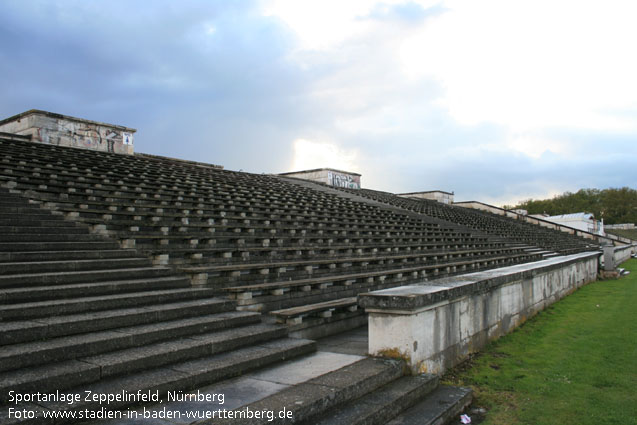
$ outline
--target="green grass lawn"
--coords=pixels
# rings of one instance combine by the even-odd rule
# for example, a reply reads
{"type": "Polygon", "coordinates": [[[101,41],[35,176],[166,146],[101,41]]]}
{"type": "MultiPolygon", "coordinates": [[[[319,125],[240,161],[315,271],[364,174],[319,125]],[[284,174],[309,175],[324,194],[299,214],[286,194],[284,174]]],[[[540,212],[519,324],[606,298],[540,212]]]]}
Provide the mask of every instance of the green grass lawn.
{"type": "Polygon", "coordinates": [[[487,411],[483,424],[637,424],[637,260],[633,259],[621,265],[632,273],[617,280],[598,281],[589,284],[540,313],[511,334],[491,343],[484,351],[449,372],[444,378],[445,383],[472,387],[475,391],[473,407],[484,407],[487,411]]]}

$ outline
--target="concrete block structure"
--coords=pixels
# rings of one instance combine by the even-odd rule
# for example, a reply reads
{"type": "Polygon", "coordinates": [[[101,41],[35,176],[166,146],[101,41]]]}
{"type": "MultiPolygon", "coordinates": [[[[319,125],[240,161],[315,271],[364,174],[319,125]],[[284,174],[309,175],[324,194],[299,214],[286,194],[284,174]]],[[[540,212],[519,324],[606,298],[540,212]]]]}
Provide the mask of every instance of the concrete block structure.
{"type": "Polygon", "coordinates": [[[432,200],[446,204],[454,204],[454,192],[448,192],[440,190],[434,190],[432,191],[426,191],[406,193],[398,194],[398,196],[409,198],[418,199],[425,199],[432,200]]]}
{"type": "Polygon", "coordinates": [[[281,176],[297,178],[314,182],[321,183],[334,187],[354,189],[361,189],[361,174],[329,168],[321,168],[319,169],[315,169],[284,173],[280,173],[281,176]]]}
{"type": "Polygon", "coordinates": [[[83,119],[45,111],[33,109],[0,121],[0,132],[31,136],[31,141],[48,144],[124,154],[134,154],[134,134],[136,130],[132,128],[83,119]]]}
{"type": "Polygon", "coordinates": [[[388,289],[360,295],[360,303],[369,315],[369,352],[378,355],[390,353],[405,359],[414,373],[441,373],[465,359],[471,353],[479,350],[490,341],[511,331],[539,311],[597,277],[599,253],[592,252],[547,259],[538,262],[506,267],[490,271],[466,274],[461,278],[445,278],[420,284],[388,289]]]}

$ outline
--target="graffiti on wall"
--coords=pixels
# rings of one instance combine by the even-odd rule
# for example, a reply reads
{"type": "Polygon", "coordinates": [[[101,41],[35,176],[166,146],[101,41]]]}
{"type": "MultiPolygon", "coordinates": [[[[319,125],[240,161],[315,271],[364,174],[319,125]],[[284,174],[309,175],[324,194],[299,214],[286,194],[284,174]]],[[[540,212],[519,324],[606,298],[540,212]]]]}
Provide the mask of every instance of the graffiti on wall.
{"type": "Polygon", "coordinates": [[[57,120],[51,128],[39,128],[37,132],[37,139],[45,143],[57,145],[79,147],[109,152],[128,153],[128,146],[133,146],[133,134],[116,129],[110,128],[95,124],[82,122],[78,123],[61,120],[57,120]]]}
{"type": "Polygon", "coordinates": [[[333,172],[328,170],[328,185],[345,188],[360,189],[360,176],[353,175],[333,172]]]}

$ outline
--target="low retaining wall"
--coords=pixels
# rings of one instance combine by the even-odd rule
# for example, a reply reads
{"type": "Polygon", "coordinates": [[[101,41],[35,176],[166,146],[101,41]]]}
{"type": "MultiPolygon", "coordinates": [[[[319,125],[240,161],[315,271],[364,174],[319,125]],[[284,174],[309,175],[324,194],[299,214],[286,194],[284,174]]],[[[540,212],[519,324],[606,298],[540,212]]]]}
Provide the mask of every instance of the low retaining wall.
{"type": "Polygon", "coordinates": [[[478,351],[489,341],[509,332],[539,311],[585,284],[595,280],[598,272],[600,252],[588,252],[562,257],[556,257],[542,261],[436,280],[418,285],[403,286],[359,295],[358,303],[369,313],[369,351],[372,355],[404,358],[414,373],[441,373],[463,360],[469,353],[478,351]]]}
{"type": "Polygon", "coordinates": [[[625,246],[620,246],[614,247],[614,264],[617,266],[631,258],[632,254],[635,253],[636,245],[627,245],[625,246]]]}

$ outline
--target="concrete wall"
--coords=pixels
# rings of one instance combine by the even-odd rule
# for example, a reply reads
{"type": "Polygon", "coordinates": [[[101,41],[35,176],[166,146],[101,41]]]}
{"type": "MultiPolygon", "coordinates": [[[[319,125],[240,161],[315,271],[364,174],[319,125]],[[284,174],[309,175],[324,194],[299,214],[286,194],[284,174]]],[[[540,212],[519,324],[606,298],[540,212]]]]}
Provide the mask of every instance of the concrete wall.
{"type": "Polygon", "coordinates": [[[627,246],[615,247],[614,250],[614,262],[615,266],[619,266],[622,263],[630,259],[633,254],[637,254],[637,245],[625,245],[627,246]]]}
{"type": "Polygon", "coordinates": [[[330,186],[355,189],[361,189],[361,176],[360,174],[327,168],[322,168],[320,169],[307,170],[301,171],[284,173],[278,174],[284,176],[297,178],[314,182],[326,184],[330,186]]]}
{"type": "Polygon", "coordinates": [[[446,204],[453,204],[454,200],[454,194],[449,192],[441,191],[426,191],[424,192],[414,192],[410,193],[398,194],[398,196],[402,197],[418,199],[425,199],[432,200],[446,204]]]}
{"type": "Polygon", "coordinates": [[[469,353],[478,351],[491,340],[509,332],[539,311],[585,284],[596,279],[600,252],[589,252],[476,273],[359,295],[359,303],[369,315],[369,352],[373,355],[405,358],[414,373],[441,373],[465,359],[469,353]]]}
{"type": "Polygon", "coordinates": [[[32,110],[0,121],[0,131],[24,135],[31,135],[31,141],[56,145],[127,154],[134,154],[134,137],[135,129],[71,117],[39,110],[32,110]]]}
{"type": "Polygon", "coordinates": [[[605,224],[604,227],[608,229],[615,229],[628,230],[635,229],[635,224],[633,223],[624,223],[622,224],[617,224],[611,225],[605,224]]]}

